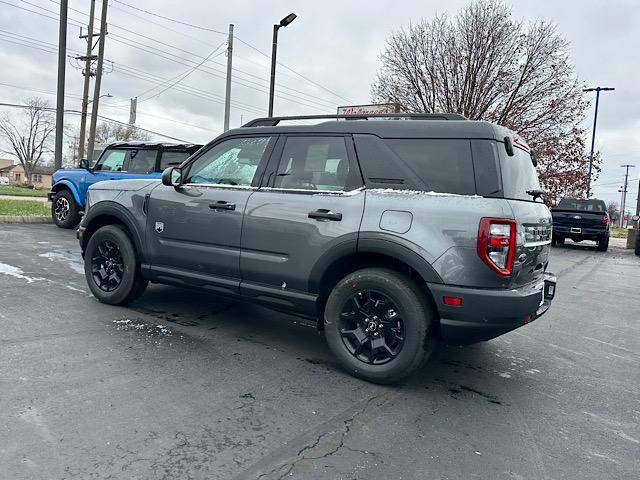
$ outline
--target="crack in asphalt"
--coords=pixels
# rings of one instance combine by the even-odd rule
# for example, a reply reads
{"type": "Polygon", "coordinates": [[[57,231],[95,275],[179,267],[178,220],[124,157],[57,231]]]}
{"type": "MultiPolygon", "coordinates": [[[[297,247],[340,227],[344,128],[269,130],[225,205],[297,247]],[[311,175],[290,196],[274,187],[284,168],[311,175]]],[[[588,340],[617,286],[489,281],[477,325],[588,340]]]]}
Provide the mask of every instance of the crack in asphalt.
{"type": "Polygon", "coordinates": [[[302,462],[322,459],[334,455],[343,448],[358,453],[376,456],[376,452],[369,452],[352,448],[345,445],[345,441],[351,430],[353,424],[359,416],[363,415],[374,401],[386,395],[386,392],[374,396],[368,399],[364,406],[355,412],[343,421],[340,428],[321,433],[315,439],[311,444],[305,446],[297,452],[293,458],[278,464],[268,472],[259,475],[256,480],[271,478],[275,480],[281,480],[291,473],[296,466],[302,462]],[[317,448],[319,452],[314,452],[317,448]]]}

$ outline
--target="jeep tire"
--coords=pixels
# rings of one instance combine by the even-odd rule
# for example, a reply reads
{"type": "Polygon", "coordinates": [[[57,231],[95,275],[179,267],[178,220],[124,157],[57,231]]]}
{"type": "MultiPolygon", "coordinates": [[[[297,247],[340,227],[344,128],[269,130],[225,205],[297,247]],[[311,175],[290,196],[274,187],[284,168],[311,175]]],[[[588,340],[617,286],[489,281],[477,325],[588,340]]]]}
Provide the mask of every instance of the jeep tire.
{"type": "Polygon", "coordinates": [[[71,229],[77,226],[80,220],[79,207],[74,198],[72,193],[68,190],[64,189],[57,192],[54,196],[52,201],[51,212],[53,222],[59,227],[67,229],[71,229]]]}
{"type": "Polygon", "coordinates": [[[92,293],[100,302],[113,305],[121,305],[129,303],[139,297],[146,289],[148,281],[142,277],[140,266],[135,249],[129,237],[123,228],[117,225],[108,225],[98,229],[90,238],[85,253],[85,274],[88,285],[92,293]]]}
{"type": "Polygon", "coordinates": [[[427,360],[434,346],[432,327],[435,316],[422,291],[409,277],[393,270],[381,268],[367,268],[350,273],[336,284],[327,300],[324,313],[325,335],[330,348],[344,369],[352,375],[375,383],[384,384],[394,383],[411,374],[427,360]]]}

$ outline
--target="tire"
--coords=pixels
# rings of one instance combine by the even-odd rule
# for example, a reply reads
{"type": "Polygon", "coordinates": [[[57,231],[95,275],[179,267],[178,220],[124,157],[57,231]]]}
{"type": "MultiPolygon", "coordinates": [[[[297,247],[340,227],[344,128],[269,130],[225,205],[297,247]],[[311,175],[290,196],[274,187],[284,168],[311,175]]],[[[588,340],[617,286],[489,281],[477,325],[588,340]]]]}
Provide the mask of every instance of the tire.
{"type": "Polygon", "coordinates": [[[80,210],[72,194],[69,190],[64,189],[57,192],[54,196],[52,202],[51,213],[53,222],[60,228],[71,229],[78,225],[80,220],[79,211],[80,210]]]}
{"type": "Polygon", "coordinates": [[[597,250],[599,251],[606,252],[608,248],[609,244],[609,236],[606,236],[597,242],[597,250]]]}
{"type": "Polygon", "coordinates": [[[556,242],[560,245],[564,245],[565,243],[565,237],[557,237],[556,242]]]}
{"type": "Polygon", "coordinates": [[[384,384],[394,383],[411,374],[427,360],[435,345],[432,326],[435,316],[422,291],[410,278],[393,270],[380,268],[368,268],[353,272],[338,282],[329,295],[325,307],[325,334],[329,347],[344,369],[353,376],[375,383],[384,384]],[[373,337],[376,333],[363,329],[364,325],[370,325],[379,321],[378,337],[373,337]],[[388,302],[379,307],[372,299],[386,298],[388,302]],[[371,348],[375,339],[378,347],[383,339],[388,348],[371,348]],[[366,360],[356,357],[358,349],[362,349],[359,357],[370,357],[366,360]],[[357,337],[366,335],[366,340],[358,342],[357,337]],[[356,297],[361,305],[362,309],[357,308],[356,297]],[[401,345],[397,343],[399,336],[403,337],[401,345]],[[392,357],[381,363],[384,356],[392,357]],[[391,330],[400,331],[397,337],[391,330]],[[391,350],[395,351],[396,355],[390,355],[391,350]],[[362,311],[367,309],[368,317],[362,311]],[[377,312],[380,316],[370,313],[377,312]]]}
{"type": "Polygon", "coordinates": [[[116,225],[108,225],[98,229],[90,238],[85,253],[85,276],[89,287],[94,296],[102,303],[113,305],[123,305],[129,303],[144,293],[148,283],[142,276],[140,266],[134,246],[124,229],[116,225]]]}
{"type": "Polygon", "coordinates": [[[640,230],[636,231],[636,235],[635,250],[634,248],[635,255],[640,256],[640,230]]]}

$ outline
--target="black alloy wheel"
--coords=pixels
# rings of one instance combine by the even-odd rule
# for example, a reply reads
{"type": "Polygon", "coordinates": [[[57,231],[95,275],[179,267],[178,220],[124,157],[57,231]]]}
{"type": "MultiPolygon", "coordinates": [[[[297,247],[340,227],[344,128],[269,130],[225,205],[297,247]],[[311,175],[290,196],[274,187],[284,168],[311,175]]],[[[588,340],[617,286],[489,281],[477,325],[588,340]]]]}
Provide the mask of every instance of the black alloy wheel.
{"type": "Polygon", "coordinates": [[[393,302],[385,295],[378,291],[368,289],[359,291],[347,299],[342,309],[338,326],[343,343],[349,352],[360,361],[372,365],[382,365],[396,358],[404,345],[405,335],[405,328],[401,313],[393,302]]]}
{"type": "Polygon", "coordinates": [[[96,249],[91,259],[91,269],[93,281],[103,292],[111,292],[117,289],[122,282],[124,271],[124,264],[121,253],[117,245],[113,242],[109,240],[105,240],[98,244],[96,249]]]}

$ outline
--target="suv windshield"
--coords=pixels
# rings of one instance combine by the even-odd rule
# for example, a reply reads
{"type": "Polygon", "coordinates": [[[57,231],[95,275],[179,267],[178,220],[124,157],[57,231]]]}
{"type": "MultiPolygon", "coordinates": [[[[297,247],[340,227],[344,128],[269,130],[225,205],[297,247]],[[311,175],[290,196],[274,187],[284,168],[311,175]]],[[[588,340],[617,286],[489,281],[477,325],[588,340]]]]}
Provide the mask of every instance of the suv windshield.
{"type": "Polygon", "coordinates": [[[500,158],[503,188],[505,198],[521,200],[533,201],[534,197],[526,192],[531,191],[540,190],[540,186],[536,170],[533,164],[530,154],[518,147],[514,147],[514,156],[508,156],[499,143],[497,148],[501,151],[500,158]]]}
{"type": "Polygon", "coordinates": [[[604,213],[606,211],[606,207],[604,201],[600,200],[592,199],[589,200],[583,199],[563,198],[558,204],[557,209],[592,212],[604,213]]]}

